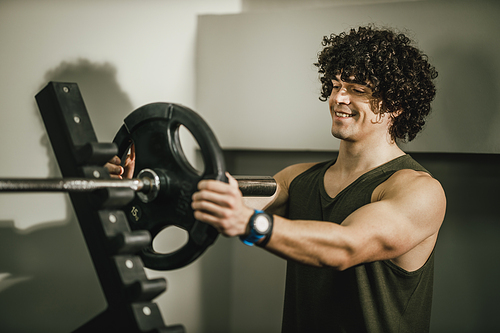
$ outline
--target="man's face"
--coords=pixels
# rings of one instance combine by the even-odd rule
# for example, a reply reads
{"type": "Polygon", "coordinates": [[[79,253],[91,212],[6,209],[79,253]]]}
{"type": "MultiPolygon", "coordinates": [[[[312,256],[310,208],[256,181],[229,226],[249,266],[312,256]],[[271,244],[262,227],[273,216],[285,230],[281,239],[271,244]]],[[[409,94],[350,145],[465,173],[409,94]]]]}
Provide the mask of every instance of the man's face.
{"type": "Polygon", "coordinates": [[[351,77],[352,82],[343,82],[339,74],[332,80],[333,88],[329,98],[329,106],[332,119],[332,132],[333,136],[342,140],[351,141],[358,141],[376,134],[388,134],[388,127],[386,123],[390,117],[382,117],[379,111],[380,103],[375,103],[372,95],[372,91],[369,84],[354,83],[354,77],[351,77]]]}

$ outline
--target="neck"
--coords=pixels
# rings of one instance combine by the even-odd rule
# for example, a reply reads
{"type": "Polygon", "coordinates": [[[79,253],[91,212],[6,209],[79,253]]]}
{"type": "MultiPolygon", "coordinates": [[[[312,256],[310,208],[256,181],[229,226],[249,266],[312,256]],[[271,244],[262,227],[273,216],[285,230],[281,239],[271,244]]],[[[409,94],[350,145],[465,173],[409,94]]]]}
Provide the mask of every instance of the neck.
{"type": "Polygon", "coordinates": [[[397,145],[395,142],[387,140],[379,141],[375,140],[367,143],[351,142],[342,140],[340,145],[338,158],[335,167],[339,171],[345,175],[358,173],[362,172],[363,173],[375,168],[405,154],[397,145]]]}

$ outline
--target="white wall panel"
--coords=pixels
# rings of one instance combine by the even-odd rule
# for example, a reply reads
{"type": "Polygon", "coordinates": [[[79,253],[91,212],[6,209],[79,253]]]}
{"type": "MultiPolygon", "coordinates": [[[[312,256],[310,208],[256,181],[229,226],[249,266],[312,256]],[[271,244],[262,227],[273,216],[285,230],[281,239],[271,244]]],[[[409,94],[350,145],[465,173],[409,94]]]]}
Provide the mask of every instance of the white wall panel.
{"type": "Polygon", "coordinates": [[[500,35],[496,32],[500,31],[500,1],[417,1],[411,2],[378,4],[267,12],[258,12],[223,16],[205,15],[200,18],[198,29],[197,88],[197,106],[215,130],[223,146],[229,148],[290,149],[337,149],[338,141],[330,137],[330,119],[327,105],[318,101],[320,87],[314,62],[320,49],[322,36],[370,23],[396,28],[409,34],[426,53],[439,72],[437,97],[433,105],[434,110],[423,133],[406,148],[416,151],[475,152],[500,152],[500,86],[500,35]]]}

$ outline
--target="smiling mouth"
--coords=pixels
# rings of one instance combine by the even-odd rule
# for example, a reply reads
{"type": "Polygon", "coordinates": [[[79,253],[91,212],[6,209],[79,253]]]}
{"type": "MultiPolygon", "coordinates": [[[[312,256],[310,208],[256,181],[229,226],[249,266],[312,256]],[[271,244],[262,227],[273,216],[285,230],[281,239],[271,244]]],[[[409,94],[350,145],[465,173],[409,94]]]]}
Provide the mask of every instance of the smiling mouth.
{"type": "Polygon", "coordinates": [[[344,118],[353,117],[353,114],[342,113],[340,112],[335,112],[335,114],[337,117],[344,118]]]}

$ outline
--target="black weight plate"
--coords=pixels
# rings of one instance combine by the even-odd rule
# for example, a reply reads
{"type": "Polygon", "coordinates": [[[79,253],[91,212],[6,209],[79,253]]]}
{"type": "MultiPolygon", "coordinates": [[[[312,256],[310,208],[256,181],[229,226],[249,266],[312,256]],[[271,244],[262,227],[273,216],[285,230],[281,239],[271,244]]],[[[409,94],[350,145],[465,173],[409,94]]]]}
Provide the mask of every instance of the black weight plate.
{"type": "Polygon", "coordinates": [[[114,140],[119,148],[119,157],[124,157],[133,142],[135,146],[136,159],[135,163],[134,178],[141,170],[152,169],[161,177],[162,183],[159,195],[155,200],[145,203],[137,196],[125,209],[132,230],[148,230],[154,238],[161,231],[169,226],[176,226],[187,231],[189,236],[186,245],[171,253],[159,253],[154,250],[151,244],[141,252],[141,256],[146,267],[158,270],[169,270],[184,267],[196,259],[216,240],[218,233],[214,228],[207,224],[195,220],[191,204],[191,196],[196,191],[197,183],[202,179],[215,179],[228,182],[225,173],[225,165],[221,149],[212,131],[203,119],[191,109],[177,104],[161,103],[154,103],[143,106],[131,113],[124,121],[114,140]],[[204,164],[204,170],[202,174],[193,168],[184,155],[179,138],[179,129],[181,125],[185,126],[196,140],[200,148],[204,164]]]}

